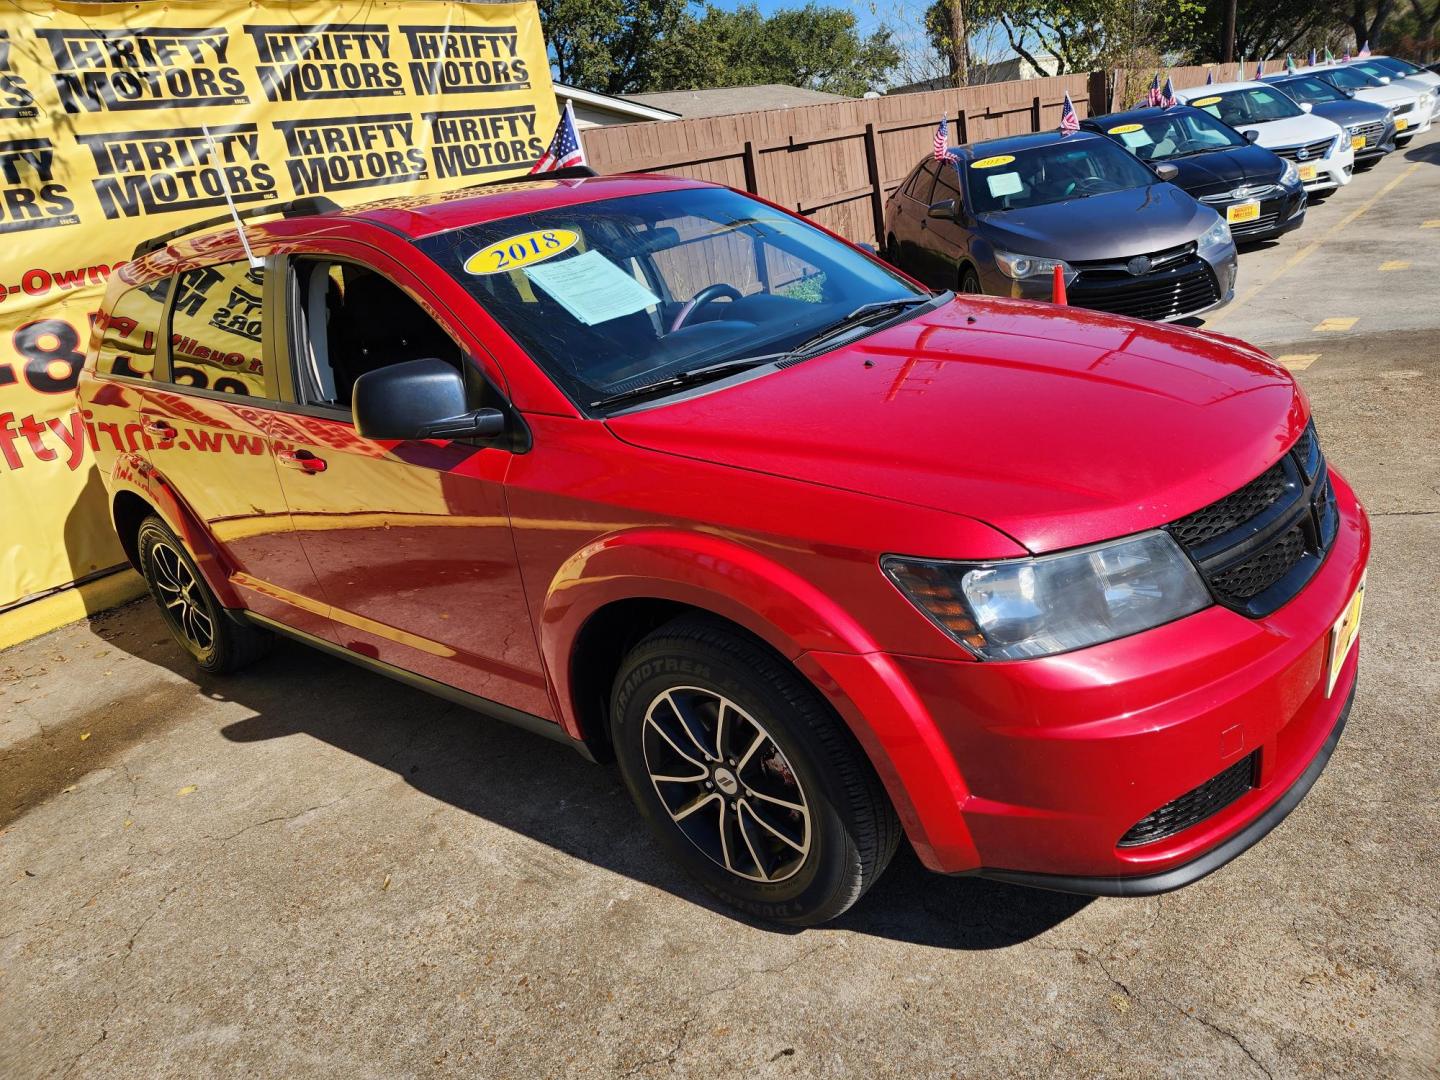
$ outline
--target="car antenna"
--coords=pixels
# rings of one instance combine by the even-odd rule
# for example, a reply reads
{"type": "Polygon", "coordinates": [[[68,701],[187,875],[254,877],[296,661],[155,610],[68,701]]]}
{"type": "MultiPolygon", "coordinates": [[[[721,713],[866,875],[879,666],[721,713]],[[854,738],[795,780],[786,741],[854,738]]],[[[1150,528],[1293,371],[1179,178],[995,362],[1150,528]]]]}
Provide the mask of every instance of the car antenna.
{"type": "Polygon", "coordinates": [[[220,181],[226,203],[235,222],[238,234],[249,264],[252,269],[264,269],[265,259],[254,254],[249,242],[241,216],[236,207],[227,177],[217,163],[218,153],[214,139],[207,125],[202,125],[202,131],[208,143],[212,165],[220,181]]]}

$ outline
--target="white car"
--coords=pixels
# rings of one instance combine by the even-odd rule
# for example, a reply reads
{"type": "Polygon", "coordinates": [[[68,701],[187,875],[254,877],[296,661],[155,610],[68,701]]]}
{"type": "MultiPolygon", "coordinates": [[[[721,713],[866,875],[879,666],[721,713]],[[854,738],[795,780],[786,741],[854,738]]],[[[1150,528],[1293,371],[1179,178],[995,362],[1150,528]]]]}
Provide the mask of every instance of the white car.
{"type": "Polygon", "coordinates": [[[1416,135],[1428,131],[1432,124],[1434,109],[1434,96],[1427,88],[1405,81],[1382,83],[1380,79],[1350,64],[1320,65],[1300,69],[1302,73],[1314,74],[1342,90],[1353,94],[1356,99],[1384,105],[1390,109],[1396,124],[1396,143],[1404,146],[1416,135]]]}
{"type": "Polygon", "coordinates": [[[1274,86],[1253,80],[1188,88],[1177,91],[1178,100],[1209,113],[1261,146],[1294,163],[1306,192],[1326,191],[1348,184],[1353,173],[1354,155],[1350,140],[1337,124],[1311,114],[1309,105],[1298,105],[1274,86]]]}
{"type": "Polygon", "coordinates": [[[1418,92],[1430,94],[1432,101],[1431,120],[1440,118],[1440,75],[1399,59],[1386,56],[1353,59],[1347,66],[1361,71],[1378,79],[1389,78],[1390,84],[1414,89],[1418,92]]]}

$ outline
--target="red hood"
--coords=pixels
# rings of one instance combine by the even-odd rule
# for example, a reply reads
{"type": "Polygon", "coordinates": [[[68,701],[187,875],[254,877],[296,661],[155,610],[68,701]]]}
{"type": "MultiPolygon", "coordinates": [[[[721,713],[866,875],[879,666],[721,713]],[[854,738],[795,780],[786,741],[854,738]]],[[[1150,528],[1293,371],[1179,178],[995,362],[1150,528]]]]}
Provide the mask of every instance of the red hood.
{"type": "Polygon", "coordinates": [[[1035,552],[1117,537],[1174,520],[1236,489],[1273,463],[1303,427],[1308,407],[1293,379],[1261,352],[1232,339],[1049,305],[965,298],[813,360],[724,389],[610,420],[615,435],[637,446],[960,513],[990,523],[1035,552]]]}

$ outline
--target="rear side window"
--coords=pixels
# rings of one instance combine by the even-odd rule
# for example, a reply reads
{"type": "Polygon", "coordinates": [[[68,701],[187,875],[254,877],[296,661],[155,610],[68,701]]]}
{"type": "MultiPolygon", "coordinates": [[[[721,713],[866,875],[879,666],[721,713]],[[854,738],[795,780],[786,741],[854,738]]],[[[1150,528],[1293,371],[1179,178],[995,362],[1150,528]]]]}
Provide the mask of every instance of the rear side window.
{"type": "Polygon", "coordinates": [[[176,276],[170,328],[172,382],[180,386],[218,391],[243,397],[266,397],[265,378],[262,355],[264,271],[242,261],[188,270],[176,276]]]}
{"type": "Polygon", "coordinates": [[[133,288],[120,295],[112,307],[97,318],[97,331],[101,334],[96,363],[96,373],[148,380],[153,379],[155,374],[156,346],[161,331],[163,307],[168,281],[162,280],[146,286],[133,288]]]}
{"type": "Polygon", "coordinates": [[[935,184],[936,172],[935,168],[936,162],[928,161],[917,170],[907,187],[906,194],[910,197],[927,204],[932,202],[931,193],[935,184]]]}

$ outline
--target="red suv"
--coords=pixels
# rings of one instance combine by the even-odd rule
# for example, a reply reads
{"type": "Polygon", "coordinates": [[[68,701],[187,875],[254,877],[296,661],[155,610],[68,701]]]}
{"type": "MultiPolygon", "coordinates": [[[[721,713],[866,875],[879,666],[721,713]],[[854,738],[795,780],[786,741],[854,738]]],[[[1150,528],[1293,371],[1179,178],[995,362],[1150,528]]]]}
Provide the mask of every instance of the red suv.
{"type": "Polygon", "coordinates": [[[1200,878],[1258,841],[1310,788],[1336,744],[1353,695],[1369,523],[1349,486],[1324,460],[1303,392],[1269,357],[1237,340],[1046,304],[933,294],[857,247],[775,206],[726,188],[669,177],[565,175],[344,209],[291,204],[263,223],[147,242],[111,284],[78,389],[120,537],[176,637],[206,671],[232,671],[285,635],[569,744],[593,759],[612,755],[659,842],[712,892],[755,916],[807,925],[839,915],[877,879],[904,834],[928,868],[1098,895],[1154,894],[1200,878]]]}

